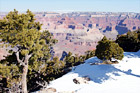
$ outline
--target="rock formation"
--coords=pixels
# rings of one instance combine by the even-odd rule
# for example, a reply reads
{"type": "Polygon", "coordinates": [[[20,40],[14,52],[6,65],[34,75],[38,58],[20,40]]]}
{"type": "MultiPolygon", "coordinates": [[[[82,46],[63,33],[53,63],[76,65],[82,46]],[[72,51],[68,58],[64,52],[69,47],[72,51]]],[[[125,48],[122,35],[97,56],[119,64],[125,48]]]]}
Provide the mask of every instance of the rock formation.
{"type": "MultiPolygon", "coordinates": [[[[54,38],[58,39],[59,42],[55,45],[55,49],[56,53],[54,54],[60,57],[63,51],[69,52],[70,51],[76,54],[82,54],[86,51],[88,50],[92,50],[96,48],[97,43],[104,35],[108,37],[109,38],[115,39],[118,34],[124,34],[130,30],[132,31],[137,29],[140,28],[140,13],[124,13],[102,12],[78,12],[66,13],[46,12],[35,12],[36,17],[35,15],[36,21],[37,21],[43,24],[42,27],[42,31],[45,30],[49,30],[54,36],[54,38]]],[[[7,13],[1,13],[0,16],[1,20],[7,13]]]]}

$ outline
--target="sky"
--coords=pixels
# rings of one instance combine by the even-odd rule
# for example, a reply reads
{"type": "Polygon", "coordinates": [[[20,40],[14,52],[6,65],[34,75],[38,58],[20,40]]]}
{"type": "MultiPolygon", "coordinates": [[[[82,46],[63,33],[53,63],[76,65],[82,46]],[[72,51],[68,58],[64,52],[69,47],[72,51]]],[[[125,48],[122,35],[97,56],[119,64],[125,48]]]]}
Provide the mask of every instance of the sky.
{"type": "Polygon", "coordinates": [[[48,11],[59,12],[71,12],[76,11],[83,12],[87,11],[94,12],[133,12],[140,13],[140,0],[0,0],[0,12],[6,12],[13,11],[15,9],[21,12],[25,12],[28,8],[29,9],[34,12],[39,12],[44,11],[44,12],[48,11]]]}

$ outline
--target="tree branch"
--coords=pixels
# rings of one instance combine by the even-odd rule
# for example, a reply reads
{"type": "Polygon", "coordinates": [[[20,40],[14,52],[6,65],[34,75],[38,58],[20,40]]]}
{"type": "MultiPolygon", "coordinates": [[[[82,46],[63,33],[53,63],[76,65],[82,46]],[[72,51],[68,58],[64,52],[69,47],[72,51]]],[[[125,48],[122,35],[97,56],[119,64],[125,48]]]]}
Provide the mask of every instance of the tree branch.
{"type": "Polygon", "coordinates": [[[16,52],[16,56],[18,63],[21,63],[19,64],[25,66],[25,64],[24,61],[23,63],[24,57],[21,61],[19,57],[19,52],[16,52]]]}
{"type": "Polygon", "coordinates": [[[21,63],[21,61],[19,57],[19,52],[16,52],[16,56],[18,63],[21,63]]]}
{"type": "Polygon", "coordinates": [[[25,58],[28,60],[33,54],[32,52],[30,55],[25,55],[25,58]]]}
{"type": "Polygon", "coordinates": [[[39,85],[43,87],[43,89],[47,88],[48,84],[46,81],[42,82],[42,83],[37,81],[36,83],[39,85]]]}
{"type": "Polygon", "coordinates": [[[33,54],[32,52],[28,57],[30,58],[33,54]]]}

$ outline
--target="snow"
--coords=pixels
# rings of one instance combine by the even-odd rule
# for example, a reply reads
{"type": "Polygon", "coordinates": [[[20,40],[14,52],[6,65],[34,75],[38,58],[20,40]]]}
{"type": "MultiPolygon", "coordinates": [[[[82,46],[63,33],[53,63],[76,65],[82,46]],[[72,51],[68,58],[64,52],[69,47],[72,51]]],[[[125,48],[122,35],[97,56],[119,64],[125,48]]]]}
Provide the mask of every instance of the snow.
{"type": "Polygon", "coordinates": [[[85,61],[85,63],[73,68],[72,71],[61,77],[51,82],[49,86],[47,87],[51,87],[56,88],[57,92],[68,91],[73,91],[76,93],[139,93],[140,89],[139,87],[140,81],[140,51],[136,52],[125,52],[124,55],[125,55],[123,59],[120,62],[119,60],[119,64],[105,65],[90,65],[90,63],[98,62],[102,62],[97,57],[93,57],[85,61]],[[75,84],[73,81],[74,78],[79,77],[83,77],[81,76],[86,76],[90,77],[91,81],[90,80],[88,84],[75,84]]]}

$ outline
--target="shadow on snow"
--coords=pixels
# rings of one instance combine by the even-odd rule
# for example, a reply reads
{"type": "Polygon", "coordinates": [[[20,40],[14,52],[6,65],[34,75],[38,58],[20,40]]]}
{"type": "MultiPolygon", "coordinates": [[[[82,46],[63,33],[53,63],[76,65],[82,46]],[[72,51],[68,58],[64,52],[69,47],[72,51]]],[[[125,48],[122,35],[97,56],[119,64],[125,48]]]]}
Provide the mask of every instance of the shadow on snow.
{"type": "MultiPolygon", "coordinates": [[[[115,76],[120,76],[120,72],[125,74],[128,75],[129,75],[140,78],[140,75],[133,74],[131,69],[128,69],[128,71],[124,71],[117,68],[113,65],[105,65],[107,64],[101,65],[91,65],[88,63],[93,62],[101,62],[100,60],[95,57],[89,59],[84,63],[86,64],[82,64],[78,66],[74,69],[73,68],[72,73],[78,73],[80,77],[81,75],[81,77],[83,76],[87,76],[93,81],[96,83],[101,83],[105,81],[105,80],[114,79],[110,73],[114,75],[115,76]]],[[[127,56],[131,55],[131,57],[134,56],[140,56],[139,53],[126,53],[123,55],[127,56]]]]}

